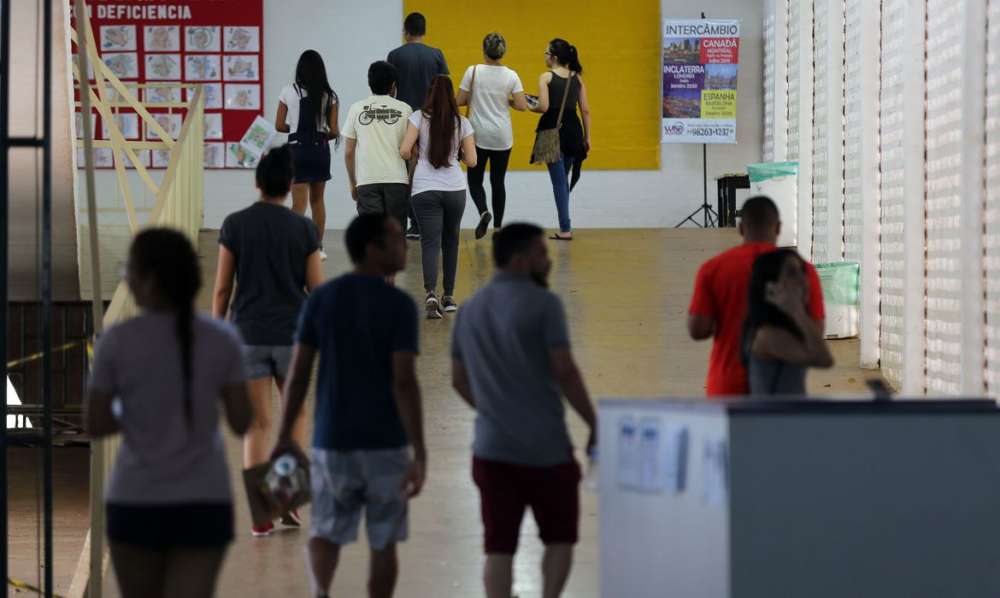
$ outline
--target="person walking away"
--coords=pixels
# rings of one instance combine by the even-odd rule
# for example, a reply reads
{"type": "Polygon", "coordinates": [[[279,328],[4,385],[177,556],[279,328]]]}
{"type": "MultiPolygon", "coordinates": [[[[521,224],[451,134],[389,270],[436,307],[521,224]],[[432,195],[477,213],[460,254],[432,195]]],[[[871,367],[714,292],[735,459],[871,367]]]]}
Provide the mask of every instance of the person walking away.
{"type": "MultiPolygon", "coordinates": [[[[701,266],[696,276],[687,325],[690,337],[695,340],[713,339],[706,382],[706,393],[709,398],[731,395],[746,395],[750,390],[743,361],[742,336],[747,314],[748,294],[753,263],[758,256],[775,250],[781,224],[777,207],[769,197],[757,196],[748,199],[741,208],[741,219],[738,227],[743,243],[712,258],[701,266]]],[[[823,331],[824,308],[819,278],[812,264],[805,263],[808,292],[808,313],[818,331],[823,331]]]]}
{"type": "MultiPolygon", "coordinates": [[[[450,74],[443,52],[439,49],[426,45],[424,41],[427,27],[426,18],[418,12],[408,14],[404,21],[404,44],[388,53],[387,61],[397,69],[398,85],[397,98],[410,106],[412,111],[419,111],[424,105],[434,76],[450,74]]],[[[418,239],[420,234],[416,216],[411,208],[410,217],[411,226],[407,231],[407,238],[418,239]]]]}
{"type": "Polygon", "coordinates": [[[427,319],[441,319],[443,314],[457,311],[458,305],[454,297],[457,267],[460,227],[466,201],[466,179],[459,165],[459,160],[471,169],[477,165],[477,156],[472,128],[468,120],[459,114],[450,78],[439,76],[434,79],[427,103],[423,109],[412,114],[399,152],[405,161],[411,159],[415,145],[419,145],[419,155],[413,177],[412,192],[412,204],[420,224],[426,315],[427,319]],[[436,296],[439,253],[442,257],[444,294],[440,300],[436,296]]]}
{"type": "MultiPolygon", "coordinates": [[[[249,379],[250,398],[255,412],[254,423],[244,440],[243,466],[249,468],[266,462],[272,439],[272,389],[274,384],[280,391],[287,377],[296,322],[307,292],[322,284],[322,270],[317,230],[313,223],[285,207],[292,180],[291,152],[288,145],[271,150],[262,157],[256,169],[256,183],[261,198],[254,204],[227,217],[223,223],[219,239],[219,253],[212,307],[213,317],[225,319],[229,313],[235,278],[235,299],[232,304],[233,321],[239,329],[244,343],[243,352],[249,379]]],[[[303,416],[296,424],[294,437],[300,446],[305,446],[306,422],[303,416]]],[[[281,523],[296,528],[301,525],[297,512],[292,511],[282,517],[281,523]]],[[[273,525],[252,526],[253,536],[267,536],[273,531],[273,525]]]]}
{"type": "Polygon", "coordinates": [[[399,151],[412,110],[407,104],[396,99],[397,77],[395,67],[384,61],[376,61],[370,67],[368,73],[369,86],[373,95],[352,105],[348,112],[343,132],[345,140],[345,163],[353,199],[356,203],[358,213],[388,214],[397,220],[404,229],[409,211],[409,179],[406,162],[401,159],[399,151]]]}
{"type": "Polygon", "coordinates": [[[371,554],[369,597],[386,598],[392,596],[398,572],[396,544],[408,538],[408,501],[417,495],[423,486],[427,464],[420,391],[414,365],[418,349],[418,323],[415,304],[406,293],[387,284],[384,280],[405,267],[407,246],[403,231],[396,220],[384,214],[361,214],[348,227],[345,241],[355,270],[321,286],[309,298],[301,316],[289,381],[285,386],[286,405],[274,457],[299,450],[292,438],[294,426],[305,400],[316,352],[319,358],[311,471],[312,505],[308,560],[316,596],[327,596],[343,545],[355,542],[361,517],[364,511],[371,554]]]}
{"type": "Polygon", "coordinates": [[[743,336],[744,360],[747,366],[750,394],[755,397],[785,396],[801,398],[807,396],[806,379],[808,367],[828,368],[833,365],[833,358],[822,332],[809,316],[809,289],[807,264],[793,249],[781,249],[758,256],[754,262],[749,286],[747,315],[743,336]]]}
{"type": "Polygon", "coordinates": [[[591,147],[591,119],[586,87],[581,77],[583,70],[579,60],[576,47],[565,40],[556,38],[550,42],[545,53],[545,64],[549,70],[540,76],[538,103],[532,110],[542,114],[536,130],[536,142],[531,161],[537,163],[546,162],[550,176],[559,220],[559,232],[549,238],[556,240],[568,241],[573,239],[570,212],[570,193],[569,178],[576,161],[585,159],[591,147]],[[558,157],[539,155],[542,131],[558,130],[558,157]],[[583,119],[577,117],[577,106],[583,119]]]}
{"type": "Polygon", "coordinates": [[[543,229],[529,224],[509,224],[493,235],[493,251],[497,274],[462,307],[455,322],[452,341],[453,387],[476,412],[473,452],[473,478],[480,491],[486,557],[484,577],[487,598],[510,598],[513,581],[512,565],[525,509],[530,506],[546,548],[542,562],[544,598],[560,597],[571,569],[573,546],[578,540],[580,469],[573,455],[573,449],[565,420],[564,397],[589,428],[588,453],[596,446],[596,414],[572,354],[564,309],[558,297],[546,288],[550,265],[543,229]]]}
{"type": "Polygon", "coordinates": [[[326,224],[324,196],[326,183],[330,178],[331,158],[329,140],[339,141],[338,116],[339,98],[329,84],[325,64],[316,50],[307,50],[300,56],[296,69],[294,84],[283,88],[280,94],[275,126],[279,132],[288,133],[288,142],[292,146],[294,161],[294,178],[292,190],[293,211],[304,216],[308,204],[319,235],[321,259],[327,259],[322,247],[326,224]]]}
{"type": "Polygon", "coordinates": [[[219,421],[221,410],[234,434],[243,435],[251,425],[252,409],[247,394],[238,334],[228,325],[196,313],[194,307],[201,281],[198,258],[188,238],[178,231],[154,227],[140,232],[130,246],[126,270],[126,282],[143,313],[108,329],[98,342],[84,409],[84,423],[92,439],[122,433],[122,442],[106,490],[107,529],[111,558],[123,598],[206,598],[212,596],[225,553],[234,536],[232,493],[219,421]]]}
{"type": "Polygon", "coordinates": [[[513,132],[509,108],[524,111],[529,108],[521,81],[516,72],[500,63],[507,50],[506,41],[501,34],[494,32],[487,35],[483,41],[484,63],[470,66],[463,76],[458,95],[458,106],[469,106],[469,119],[474,131],[476,141],[477,165],[467,171],[469,191],[479,213],[479,221],[475,231],[476,240],[484,237],[491,220],[497,230],[502,227],[506,199],[505,178],[513,143],[513,132]],[[483,184],[487,163],[489,163],[493,213],[487,209],[485,188],[483,184]]]}

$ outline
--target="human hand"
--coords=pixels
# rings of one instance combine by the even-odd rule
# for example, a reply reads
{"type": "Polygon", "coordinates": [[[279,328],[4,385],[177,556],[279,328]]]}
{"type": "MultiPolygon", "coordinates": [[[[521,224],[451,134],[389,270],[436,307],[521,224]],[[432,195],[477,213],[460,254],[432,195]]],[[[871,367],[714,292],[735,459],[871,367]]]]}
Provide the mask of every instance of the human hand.
{"type": "Polygon", "coordinates": [[[421,491],[426,479],[426,460],[416,459],[410,462],[409,468],[403,481],[402,488],[404,495],[409,499],[416,497],[421,491]]]}
{"type": "Polygon", "coordinates": [[[589,153],[591,149],[591,140],[588,138],[584,140],[584,147],[585,151],[589,153]]]}
{"type": "Polygon", "coordinates": [[[590,431],[586,447],[586,452],[588,456],[593,455],[595,450],[597,446],[597,435],[596,428],[592,428],[590,431]]]}
{"type": "Polygon", "coordinates": [[[358,193],[357,186],[353,184],[351,186],[351,196],[353,200],[353,201],[357,202],[358,200],[358,193]]]}

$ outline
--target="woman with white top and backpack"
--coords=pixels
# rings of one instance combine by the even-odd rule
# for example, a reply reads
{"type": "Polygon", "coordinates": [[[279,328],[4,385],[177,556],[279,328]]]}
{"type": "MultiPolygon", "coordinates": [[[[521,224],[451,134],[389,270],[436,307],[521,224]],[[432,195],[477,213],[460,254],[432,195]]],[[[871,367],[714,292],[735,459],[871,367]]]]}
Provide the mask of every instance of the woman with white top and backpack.
{"type": "Polygon", "coordinates": [[[477,239],[482,239],[492,219],[495,229],[502,227],[506,196],[505,177],[513,144],[512,124],[509,111],[511,107],[520,111],[526,111],[529,107],[520,78],[515,71],[500,63],[506,51],[506,42],[501,34],[494,32],[487,35],[483,41],[484,63],[468,67],[461,82],[457,99],[460,106],[468,106],[468,117],[475,133],[478,161],[476,166],[468,169],[467,174],[469,190],[480,216],[475,234],[477,239]],[[487,163],[489,161],[493,211],[492,216],[487,208],[484,181],[487,163]]]}

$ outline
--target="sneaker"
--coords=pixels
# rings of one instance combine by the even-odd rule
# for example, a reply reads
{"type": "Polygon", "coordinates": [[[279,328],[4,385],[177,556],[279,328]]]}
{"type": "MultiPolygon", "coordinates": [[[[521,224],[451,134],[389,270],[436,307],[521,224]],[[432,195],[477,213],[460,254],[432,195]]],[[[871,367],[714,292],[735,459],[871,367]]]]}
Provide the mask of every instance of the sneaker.
{"type": "Polygon", "coordinates": [[[458,311],[458,305],[452,296],[444,296],[442,299],[441,304],[445,313],[452,313],[458,311]]]}
{"type": "Polygon", "coordinates": [[[410,227],[406,232],[406,238],[412,240],[420,240],[420,234],[419,230],[415,227],[410,227]]]}
{"type": "Polygon", "coordinates": [[[326,261],[328,258],[327,254],[321,247],[320,252],[321,261],[326,261]]]}
{"type": "Polygon", "coordinates": [[[428,294],[425,301],[426,315],[427,319],[441,319],[443,316],[439,301],[433,292],[428,294]]]}
{"type": "Polygon", "coordinates": [[[251,532],[254,537],[265,537],[271,535],[274,529],[273,523],[269,522],[263,526],[252,525],[251,532]]]}
{"type": "Polygon", "coordinates": [[[297,509],[293,509],[283,514],[280,520],[281,524],[287,527],[298,528],[302,526],[302,521],[297,509]]]}
{"type": "Polygon", "coordinates": [[[480,221],[475,230],[475,238],[478,240],[483,238],[486,234],[489,225],[492,219],[492,215],[488,212],[484,212],[480,217],[480,221]]]}

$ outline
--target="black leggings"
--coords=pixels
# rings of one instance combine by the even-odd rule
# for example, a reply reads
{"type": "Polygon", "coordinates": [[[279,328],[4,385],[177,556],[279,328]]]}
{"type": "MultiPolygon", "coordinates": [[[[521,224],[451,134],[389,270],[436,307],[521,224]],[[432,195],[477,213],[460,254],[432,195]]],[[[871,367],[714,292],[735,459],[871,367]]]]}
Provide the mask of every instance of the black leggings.
{"type": "Polygon", "coordinates": [[[468,182],[470,194],[479,214],[487,213],[486,196],[484,185],[484,177],[488,160],[490,164],[490,183],[492,191],[493,219],[494,228],[502,227],[506,196],[505,183],[504,181],[510,158],[511,150],[489,150],[477,147],[477,165],[467,171],[468,182]]]}

